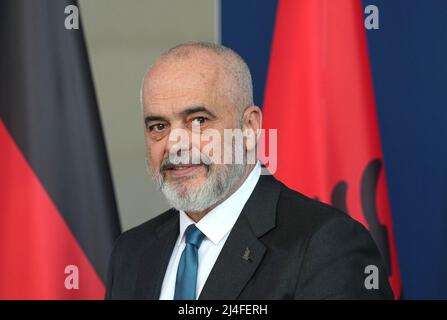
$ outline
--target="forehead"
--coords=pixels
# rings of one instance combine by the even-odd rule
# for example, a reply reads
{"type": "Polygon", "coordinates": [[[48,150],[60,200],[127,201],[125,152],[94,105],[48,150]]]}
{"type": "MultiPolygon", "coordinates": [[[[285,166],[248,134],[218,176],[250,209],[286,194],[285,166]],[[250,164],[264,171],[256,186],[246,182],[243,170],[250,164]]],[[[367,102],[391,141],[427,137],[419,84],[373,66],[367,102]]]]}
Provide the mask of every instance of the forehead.
{"type": "Polygon", "coordinates": [[[145,113],[163,113],[178,112],[186,106],[197,105],[205,105],[208,107],[224,104],[224,98],[219,93],[222,72],[216,59],[212,57],[199,55],[191,57],[175,59],[169,59],[156,63],[151,69],[146,76],[143,85],[143,105],[145,113]]]}

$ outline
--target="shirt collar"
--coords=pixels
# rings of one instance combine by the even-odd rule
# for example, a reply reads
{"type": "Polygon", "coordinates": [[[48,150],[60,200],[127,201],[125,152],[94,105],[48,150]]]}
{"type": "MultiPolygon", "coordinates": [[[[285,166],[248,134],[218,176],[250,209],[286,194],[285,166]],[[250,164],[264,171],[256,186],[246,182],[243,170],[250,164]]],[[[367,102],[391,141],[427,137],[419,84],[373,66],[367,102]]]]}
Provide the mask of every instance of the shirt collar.
{"type": "MultiPolygon", "coordinates": [[[[229,233],[236,222],[242,210],[254,189],[259,179],[261,172],[261,166],[259,160],[255,166],[241,186],[225,200],[205,215],[196,225],[199,230],[210,240],[216,245],[229,233]]],[[[195,223],[184,211],[179,210],[180,228],[180,237],[181,241],[178,244],[182,243],[185,231],[188,226],[195,223]]]]}

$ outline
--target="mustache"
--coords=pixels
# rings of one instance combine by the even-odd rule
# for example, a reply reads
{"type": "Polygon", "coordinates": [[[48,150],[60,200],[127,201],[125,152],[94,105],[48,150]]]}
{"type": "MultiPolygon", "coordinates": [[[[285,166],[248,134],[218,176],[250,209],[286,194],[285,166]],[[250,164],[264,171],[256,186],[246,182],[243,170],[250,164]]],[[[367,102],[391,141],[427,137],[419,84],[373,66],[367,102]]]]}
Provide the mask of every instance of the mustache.
{"type": "Polygon", "coordinates": [[[208,156],[204,154],[200,154],[200,157],[196,157],[195,159],[186,159],[189,161],[181,161],[185,159],[183,159],[179,161],[174,162],[173,163],[169,157],[169,156],[163,159],[162,163],[160,165],[160,172],[163,172],[171,169],[178,165],[204,165],[208,170],[211,165],[211,160],[208,156]]]}

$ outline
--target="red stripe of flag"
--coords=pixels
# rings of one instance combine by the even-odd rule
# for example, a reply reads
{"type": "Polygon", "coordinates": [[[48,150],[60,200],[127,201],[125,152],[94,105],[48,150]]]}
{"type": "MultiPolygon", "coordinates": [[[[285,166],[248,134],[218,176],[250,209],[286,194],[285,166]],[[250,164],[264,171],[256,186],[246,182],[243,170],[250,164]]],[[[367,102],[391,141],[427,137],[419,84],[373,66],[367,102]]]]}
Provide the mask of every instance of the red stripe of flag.
{"type": "Polygon", "coordinates": [[[20,151],[1,120],[0,121],[0,175],[1,179],[0,192],[0,299],[103,299],[105,291],[103,283],[82,250],[46,191],[20,151]],[[65,280],[68,275],[64,272],[67,265],[77,265],[79,272],[79,289],[68,290],[65,286],[65,280]]]}

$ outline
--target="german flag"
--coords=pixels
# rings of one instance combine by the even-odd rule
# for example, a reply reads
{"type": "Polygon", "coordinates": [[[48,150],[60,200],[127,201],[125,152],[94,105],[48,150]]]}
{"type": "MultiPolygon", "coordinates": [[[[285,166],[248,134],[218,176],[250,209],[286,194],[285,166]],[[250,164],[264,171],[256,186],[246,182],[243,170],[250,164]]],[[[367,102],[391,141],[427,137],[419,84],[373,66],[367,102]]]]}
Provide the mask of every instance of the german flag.
{"type": "Polygon", "coordinates": [[[107,156],[82,29],[65,29],[66,6],[78,4],[74,1],[62,0],[1,0],[0,5],[0,176],[0,299],[103,299],[105,291],[104,284],[108,259],[115,239],[120,234],[120,228],[107,156]]]}

